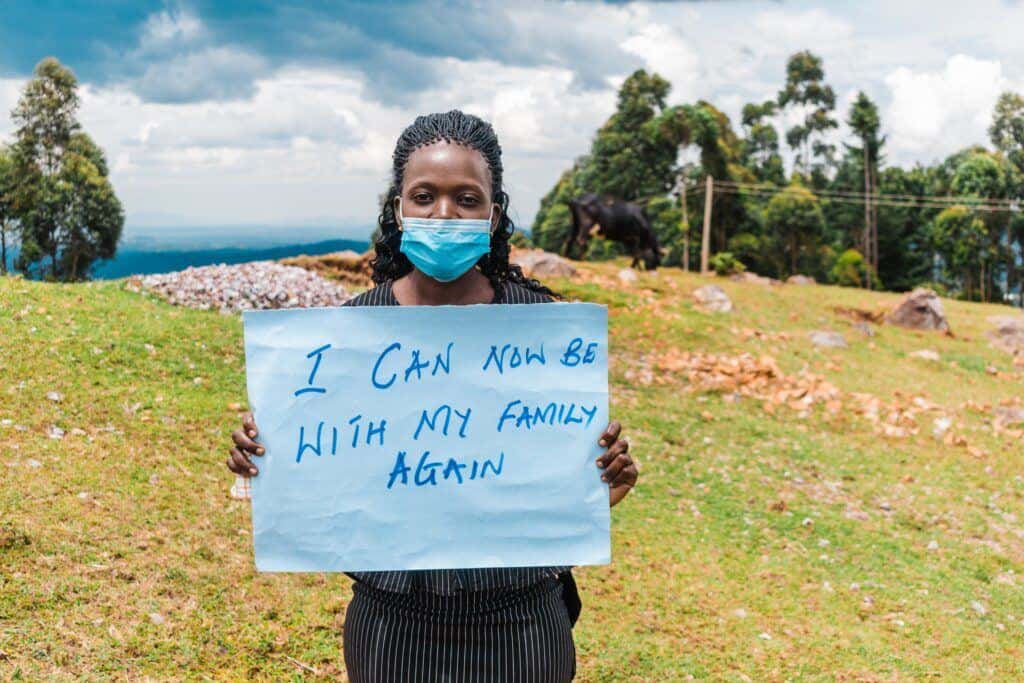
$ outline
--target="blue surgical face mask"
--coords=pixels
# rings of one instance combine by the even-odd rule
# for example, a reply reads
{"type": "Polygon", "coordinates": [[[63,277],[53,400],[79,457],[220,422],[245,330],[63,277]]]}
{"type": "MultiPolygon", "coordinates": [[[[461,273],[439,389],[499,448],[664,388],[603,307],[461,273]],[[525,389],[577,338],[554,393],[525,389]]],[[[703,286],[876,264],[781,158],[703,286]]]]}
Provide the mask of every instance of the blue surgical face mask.
{"type": "Polygon", "coordinates": [[[401,203],[399,199],[398,212],[402,234],[400,249],[410,260],[416,268],[431,278],[441,282],[450,282],[462,276],[485,254],[490,251],[491,219],[442,219],[406,217],[401,215],[401,203]]]}

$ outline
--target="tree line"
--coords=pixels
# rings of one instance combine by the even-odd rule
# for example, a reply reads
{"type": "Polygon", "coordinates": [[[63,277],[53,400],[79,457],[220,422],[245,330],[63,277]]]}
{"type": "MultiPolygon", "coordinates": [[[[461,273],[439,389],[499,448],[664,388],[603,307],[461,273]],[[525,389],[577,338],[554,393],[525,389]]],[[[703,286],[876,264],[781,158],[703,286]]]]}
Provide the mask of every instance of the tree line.
{"type": "MultiPolygon", "coordinates": [[[[1024,97],[1008,91],[998,99],[989,131],[991,146],[971,145],[934,164],[903,168],[886,164],[882,121],[876,104],[861,91],[844,115],[852,135],[838,150],[829,133],[839,126],[835,92],[826,82],[822,59],[806,50],[789,57],[783,84],[775,98],[743,106],[739,129],[709,101],[667,107],[670,83],[659,75],[639,69],[626,79],[619,90],[616,110],[595,134],[589,153],[577,158],[543,198],[532,228],[532,242],[547,250],[560,251],[572,224],[567,202],[586,191],[641,203],[666,252],[666,266],[696,261],[705,176],[715,179],[711,248],[719,266],[750,269],[778,279],[801,273],[838,284],[904,291],[925,283],[947,294],[973,300],[1002,301],[1008,293],[1019,298],[1024,284],[1024,220],[1019,199],[1024,197],[1024,97]],[[786,112],[798,121],[781,135],[775,121],[786,112]],[[782,142],[791,150],[792,162],[788,175],[782,155],[782,142]],[[696,161],[684,162],[680,150],[694,149],[696,161]]],[[[603,259],[618,255],[621,247],[598,238],[591,241],[584,259],[603,259]]]]}
{"type": "Polygon", "coordinates": [[[7,274],[9,252],[15,244],[19,248],[12,266],[27,276],[51,280],[70,281],[86,279],[94,262],[114,257],[124,224],[124,211],[108,178],[109,172],[105,154],[82,129],[76,115],[80,103],[75,75],[53,58],[46,58],[37,65],[12,114],[16,128],[11,144],[0,145],[0,273],[7,274]]]}

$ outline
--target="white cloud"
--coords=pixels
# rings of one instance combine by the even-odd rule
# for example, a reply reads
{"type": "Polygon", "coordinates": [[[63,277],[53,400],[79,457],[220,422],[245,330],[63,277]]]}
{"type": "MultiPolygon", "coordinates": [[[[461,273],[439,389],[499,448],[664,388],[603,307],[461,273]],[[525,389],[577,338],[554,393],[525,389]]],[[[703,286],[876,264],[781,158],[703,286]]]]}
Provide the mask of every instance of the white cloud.
{"type": "Polygon", "coordinates": [[[803,11],[794,11],[790,9],[775,9],[759,12],[754,19],[754,27],[768,49],[780,50],[789,53],[799,46],[835,48],[839,44],[847,41],[853,33],[853,28],[850,23],[835,16],[826,10],[816,8],[803,11]]]}
{"type": "Polygon", "coordinates": [[[672,83],[671,99],[674,103],[688,101],[694,98],[697,91],[695,86],[699,75],[699,60],[697,55],[680,33],[672,27],[652,22],[642,27],[623,41],[620,46],[627,52],[641,57],[649,70],[653,70],[672,83]]]}
{"type": "Polygon", "coordinates": [[[898,67],[883,79],[890,92],[891,101],[884,117],[891,145],[898,150],[939,155],[970,144],[987,142],[986,128],[998,95],[1009,86],[1000,61],[978,59],[958,53],[948,59],[943,69],[935,71],[915,71],[906,67],[898,67]]]}
{"type": "Polygon", "coordinates": [[[204,26],[200,19],[191,12],[183,10],[169,11],[165,10],[149,16],[144,24],[140,41],[142,47],[151,47],[174,42],[188,42],[201,36],[204,31],[204,26]]]}

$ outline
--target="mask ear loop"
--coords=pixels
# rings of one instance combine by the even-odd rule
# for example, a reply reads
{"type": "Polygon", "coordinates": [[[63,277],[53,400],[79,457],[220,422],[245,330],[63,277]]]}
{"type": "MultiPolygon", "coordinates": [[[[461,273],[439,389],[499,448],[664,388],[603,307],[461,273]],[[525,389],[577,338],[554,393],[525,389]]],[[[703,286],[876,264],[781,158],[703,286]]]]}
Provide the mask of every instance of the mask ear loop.
{"type": "Polygon", "coordinates": [[[395,217],[399,232],[403,232],[401,209],[401,196],[396,197],[398,205],[395,217]]]}

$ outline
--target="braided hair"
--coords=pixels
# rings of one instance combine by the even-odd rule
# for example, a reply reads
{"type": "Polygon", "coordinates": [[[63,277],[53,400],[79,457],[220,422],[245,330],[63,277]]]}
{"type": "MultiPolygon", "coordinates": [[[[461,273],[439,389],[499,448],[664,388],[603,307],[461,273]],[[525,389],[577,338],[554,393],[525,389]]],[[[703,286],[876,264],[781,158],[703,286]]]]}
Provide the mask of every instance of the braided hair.
{"type": "Polygon", "coordinates": [[[401,235],[394,211],[394,199],[400,196],[406,165],[412,153],[418,149],[442,141],[462,145],[481,153],[490,171],[492,201],[501,207],[499,223],[490,239],[490,251],[479,259],[476,265],[487,278],[496,292],[500,292],[506,282],[512,282],[533,291],[557,298],[556,294],[536,280],[525,276],[519,265],[509,263],[509,242],[515,227],[508,214],[509,198],[502,188],[503,169],[500,146],[495,132],[490,124],[477,117],[458,110],[419,116],[398,138],[393,155],[392,179],[378,219],[379,235],[375,242],[376,257],[371,261],[373,281],[378,284],[397,279],[412,271],[413,265],[400,250],[401,235]]]}

